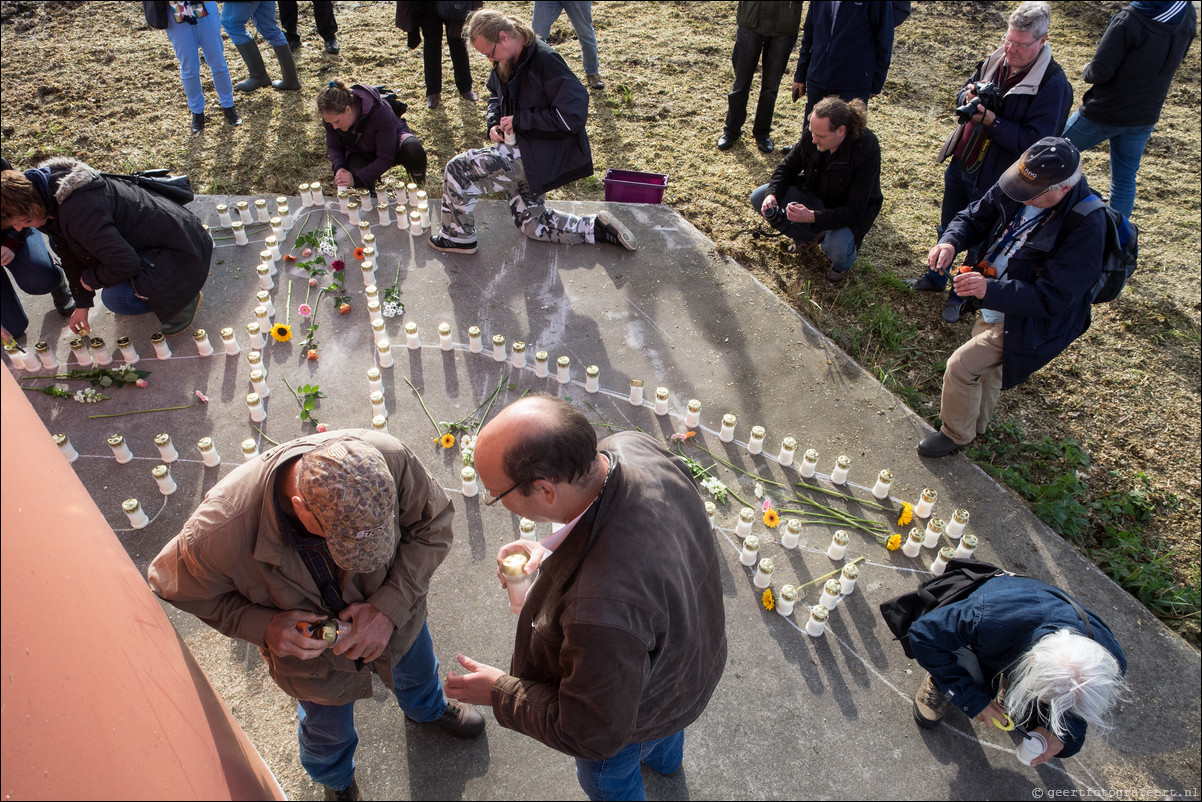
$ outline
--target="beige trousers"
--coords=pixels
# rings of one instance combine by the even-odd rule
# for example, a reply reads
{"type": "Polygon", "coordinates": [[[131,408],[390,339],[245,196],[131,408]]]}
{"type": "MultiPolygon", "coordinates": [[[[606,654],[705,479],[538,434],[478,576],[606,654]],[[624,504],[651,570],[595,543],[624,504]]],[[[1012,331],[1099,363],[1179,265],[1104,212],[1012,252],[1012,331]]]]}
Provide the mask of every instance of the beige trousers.
{"type": "Polygon", "coordinates": [[[942,433],[958,444],[964,445],[985,432],[1000,396],[1002,380],[1003,323],[990,324],[978,317],[969,340],[959,347],[948,360],[943,383],[941,409],[942,433]]]}

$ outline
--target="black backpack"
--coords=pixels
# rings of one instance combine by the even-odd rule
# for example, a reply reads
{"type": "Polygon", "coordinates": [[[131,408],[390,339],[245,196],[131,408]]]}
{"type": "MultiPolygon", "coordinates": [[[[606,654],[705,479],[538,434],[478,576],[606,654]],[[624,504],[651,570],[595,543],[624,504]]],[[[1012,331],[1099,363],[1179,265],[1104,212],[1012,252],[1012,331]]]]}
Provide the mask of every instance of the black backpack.
{"type": "Polygon", "coordinates": [[[397,117],[402,117],[407,111],[407,104],[399,100],[396,94],[384,85],[376,85],[374,88],[378,91],[381,97],[392,109],[397,117]]]}
{"type": "Polygon", "coordinates": [[[1096,194],[1092,194],[1076,204],[1071,210],[1057,237],[1057,244],[1063,241],[1085,217],[1099,208],[1103,209],[1107,219],[1105,242],[1102,261],[1102,273],[1091,290],[1090,299],[1093,304],[1110,302],[1117,298],[1137,266],[1138,248],[1138,227],[1119,212],[1108,205],[1096,194]]]}
{"type": "Polygon", "coordinates": [[[953,559],[948,561],[946,569],[942,575],[924,580],[916,590],[880,604],[879,608],[886,624],[899,642],[908,658],[914,658],[908,634],[910,627],[918,618],[935,609],[964,599],[988,580],[1001,575],[1016,576],[991,564],[968,559],[953,559]]]}

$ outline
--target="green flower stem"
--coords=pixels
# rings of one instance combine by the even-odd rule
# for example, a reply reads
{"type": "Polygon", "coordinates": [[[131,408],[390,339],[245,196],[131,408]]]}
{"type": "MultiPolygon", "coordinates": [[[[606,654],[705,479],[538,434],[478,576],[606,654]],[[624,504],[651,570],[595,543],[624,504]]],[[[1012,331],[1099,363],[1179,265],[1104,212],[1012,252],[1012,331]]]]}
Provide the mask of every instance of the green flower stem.
{"type": "Polygon", "coordinates": [[[693,445],[692,447],[699,449],[712,457],[720,463],[734,470],[758,481],[764,484],[768,484],[784,488],[788,486],[784,483],[778,482],[768,479],[762,477],[744,470],[704,448],[698,445],[693,445]]]}
{"type": "MultiPolygon", "coordinates": [[[[870,526],[861,521],[835,518],[834,520],[829,519],[823,520],[803,520],[803,523],[807,523],[819,525],[840,525],[858,529],[872,535],[877,536],[879,532],[884,531],[870,526]]],[[[797,514],[802,515],[811,514],[801,510],[788,510],[782,509],[777,512],[781,514],[797,514]]]]}
{"type": "MultiPolygon", "coordinates": [[[[288,280],[288,287],[286,303],[286,317],[285,324],[287,327],[290,323],[291,300],[292,292],[292,281],[288,280]]],[[[284,274],[282,270],[280,274],[284,274]]]]}
{"type": "Polygon", "coordinates": [[[819,523],[835,521],[868,528],[868,529],[884,531],[888,526],[882,523],[874,522],[852,516],[848,516],[836,513],[832,514],[818,512],[798,510],[779,510],[780,513],[788,512],[792,514],[807,515],[819,519],[814,523],[819,523]]]}
{"type": "Polygon", "coordinates": [[[838,498],[859,503],[866,506],[885,511],[892,509],[875,502],[842,493],[840,492],[804,482],[796,482],[795,486],[801,487],[838,498]]]}
{"type": "Polygon", "coordinates": [[[479,421],[476,430],[477,433],[487,419],[493,405],[501,390],[506,383],[511,374],[507,373],[504,377],[501,378],[496,389],[493,394],[488,406],[484,414],[479,421]]]}
{"type": "Polygon", "coordinates": [[[351,243],[352,247],[358,247],[354,245],[354,240],[351,234],[345,226],[336,218],[330,218],[337,223],[347,237],[349,242],[351,243]]]}
{"type": "MultiPolygon", "coordinates": [[[[842,572],[842,567],[833,571],[811,580],[803,584],[796,586],[798,590],[813,584],[824,581],[842,572]]],[[[865,560],[866,558],[862,556],[851,561],[850,565],[855,565],[865,560]]]]}
{"type": "Polygon", "coordinates": [[[405,382],[409,385],[416,395],[423,410],[434,427],[435,427],[438,437],[441,437],[444,433],[442,429],[434,419],[425,404],[420,392],[411,382],[408,377],[404,377],[405,382]]]}
{"type": "Polygon", "coordinates": [[[281,444],[274,440],[269,436],[265,433],[258,427],[253,424],[251,424],[254,429],[259,432],[260,435],[269,442],[277,446],[281,444]]]}
{"type": "Polygon", "coordinates": [[[304,411],[304,404],[297,392],[292,388],[289,380],[281,372],[281,377],[284,379],[286,387],[294,397],[302,411],[304,411]]]}
{"type": "Polygon", "coordinates": [[[187,409],[197,405],[200,401],[195,401],[188,405],[149,409],[106,414],[88,415],[89,419],[110,418],[129,415],[155,412],[179,410],[187,409]]]}

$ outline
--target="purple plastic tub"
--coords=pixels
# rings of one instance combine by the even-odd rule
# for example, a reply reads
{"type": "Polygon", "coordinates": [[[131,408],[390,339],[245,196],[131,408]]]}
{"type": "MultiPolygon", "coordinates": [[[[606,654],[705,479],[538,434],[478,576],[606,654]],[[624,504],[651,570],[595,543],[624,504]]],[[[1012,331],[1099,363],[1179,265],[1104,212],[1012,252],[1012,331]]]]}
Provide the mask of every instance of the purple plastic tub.
{"type": "Polygon", "coordinates": [[[605,188],[605,201],[610,202],[661,204],[668,182],[668,174],[663,174],[611,169],[606,170],[603,180],[605,188]]]}

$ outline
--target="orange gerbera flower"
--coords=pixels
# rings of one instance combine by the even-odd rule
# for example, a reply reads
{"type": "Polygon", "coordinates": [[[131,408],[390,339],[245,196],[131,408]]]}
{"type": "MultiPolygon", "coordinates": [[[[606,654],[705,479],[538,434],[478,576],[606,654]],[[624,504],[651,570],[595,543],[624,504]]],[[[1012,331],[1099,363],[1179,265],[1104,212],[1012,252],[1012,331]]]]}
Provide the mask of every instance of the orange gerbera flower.
{"type": "Polygon", "coordinates": [[[349,314],[351,310],[351,304],[343,302],[339,307],[339,313],[343,315],[349,314]]]}
{"type": "Polygon", "coordinates": [[[354,258],[358,260],[363,260],[365,257],[365,252],[362,247],[356,247],[353,253],[354,258]]]}
{"type": "Polygon", "coordinates": [[[445,449],[449,449],[453,447],[455,443],[455,436],[449,432],[441,436],[437,442],[445,449]]]}
{"type": "Polygon", "coordinates": [[[768,509],[763,515],[763,523],[770,528],[776,528],[780,522],[780,517],[777,511],[773,509],[768,509]]]}
{"type": "Polygon", "coordinates": [[[310,349],[307,353],[307,359],[315,361],[318,359],[318,351],[315,349],[310,349]]]}

